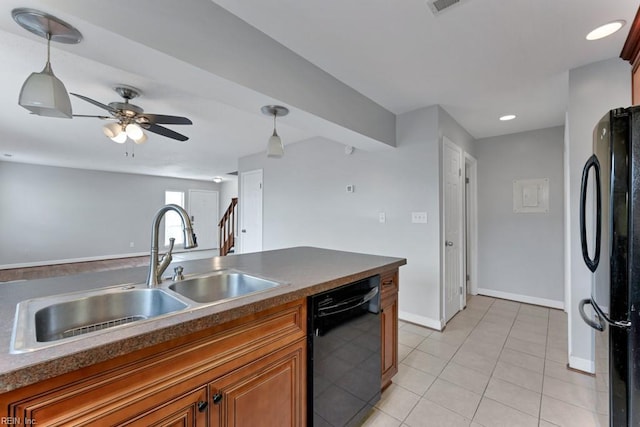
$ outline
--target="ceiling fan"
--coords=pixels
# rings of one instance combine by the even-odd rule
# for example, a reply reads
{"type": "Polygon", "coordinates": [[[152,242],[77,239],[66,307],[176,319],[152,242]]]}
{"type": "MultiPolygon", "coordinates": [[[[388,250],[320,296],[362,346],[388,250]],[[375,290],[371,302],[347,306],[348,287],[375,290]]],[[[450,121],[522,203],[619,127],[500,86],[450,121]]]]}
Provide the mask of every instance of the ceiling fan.
{"type": "Polygon", "coordinates": [[[141,91],[133,87],[125,85],[119,85],[113,89],[123,98],[125,102],[112,102],[107,105],[82,95],[72,93],[70,94],[101,108],[109,112],[111,116],[87,115],[72,115],[76,117],[88,117],[106,120],[115,120],[115,122],[104,126],[103,130],[106,136],[119,143],[125,143],[128,137],[138,144],[145,142],[147,138],[142,129],[183,142],[188,140],[188,137],[165,127],[159,124],[186,125],[191,125],[192,121],[185,117],[145,113],[142,108],[128,102],[140,95],[141,91]]]}

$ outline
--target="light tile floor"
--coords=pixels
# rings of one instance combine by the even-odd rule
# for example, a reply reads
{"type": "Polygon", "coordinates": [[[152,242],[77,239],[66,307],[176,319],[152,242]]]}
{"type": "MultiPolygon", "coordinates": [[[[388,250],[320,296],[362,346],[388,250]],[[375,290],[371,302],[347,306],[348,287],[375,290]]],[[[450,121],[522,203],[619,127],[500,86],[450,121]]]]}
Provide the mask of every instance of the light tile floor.
{"type": "Polygon", "coordinates": [[[566,368],[567,346],[567,316],[563,311],[482,296],[468,298],[466,309],[457,314],[449,323],[442,333],[400,321],[399,334],[399,372],[363,425],[369,427],[469,426],[474,427],[515,426],[550,426],[603,427],[609,425],[606,413],[607,393],[594,377],[570,371],[566,368]]]}

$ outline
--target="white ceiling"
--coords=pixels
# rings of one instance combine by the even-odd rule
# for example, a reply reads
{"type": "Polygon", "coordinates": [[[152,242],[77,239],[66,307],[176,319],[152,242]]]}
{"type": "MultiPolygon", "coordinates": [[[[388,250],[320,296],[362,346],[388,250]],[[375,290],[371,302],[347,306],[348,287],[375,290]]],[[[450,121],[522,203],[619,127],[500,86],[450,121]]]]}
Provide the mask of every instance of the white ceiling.
{"type": "MultiPolygon", "coordinates": [[[[294,0],[214,0],[219,5],[395,114],[439,103],[474,137],[481,138],[563,124],[568,92],[568,69],[618,56],[640,2],[627,0],[466,0],[435,17],[423,0],[351,0],[314,2],[294,0]],[[627,26],[613,37],[589,43],[583,37],[597,25],[616,19],[627,19],[627,26]],[[497,117],[510,112],[519,116],[515,121],[499,122],[497,117]]],[[[99,24],[56,9],[52,0],[4,0],[0,6],[0,68],[0,160],[202,179],[236,170],[238,157],[262,151],[273,127],[271,119],[260,114],[260,106],[273,102],[273,97],[225,87],[225,82],[197,67],[109,31],[99,24]],[[144,95],[133,102],[148,112],[186,116],[193,120],[194,126],[166,126],[191,137],[185,144],[152,134],[145,145],[136,147],[136,158],[124,157],[125,147],[105,139],[100,129],[104,122],[90,118],[67,120],[33,116],[16,104],[20,87],[28,74],[44,67],[45,41],[15,25],[9,12],[16,7],[31,7],[47,11],[75,25],[86,37],[80,45],[69,47],[52,46],[52,67],[70,92],[76,92],[105,103],[120,100],[111,88],[120,82],[141,88],[144,95]]],[[[316,123],[283,119],[278,122],[278,130],[287,144],[321,135],[316,123]]],[[[162,12],[151,0],[135,0],[148,2],[147,13],[137,17],[139,29],[153,28],[162,12]]],[[[72,97],[74,114],[104,114],[99,108],[72,97]]],[[[183,1],[181,7],[190,8],[190,2],[183,1]]]]}

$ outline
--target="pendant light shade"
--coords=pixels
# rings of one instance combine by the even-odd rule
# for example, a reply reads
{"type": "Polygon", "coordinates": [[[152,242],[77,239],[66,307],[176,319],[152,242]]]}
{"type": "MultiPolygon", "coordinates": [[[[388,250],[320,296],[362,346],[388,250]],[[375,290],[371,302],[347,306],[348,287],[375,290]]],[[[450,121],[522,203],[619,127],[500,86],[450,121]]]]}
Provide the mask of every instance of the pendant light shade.
{"type": "Polygon", "coordinates": [[[72,118],[72,109],[70,99],[64,84],[54,74],[48,61],[44,68],[40,73],[33,72],[24,83],[20,92],[19,101],[19,105],[37,115],[43,116],[65,118],[72,118]]]}
{"type": "Polygon", "coordinates": [[[284,149],[283,144],[281,138],[277,134],[274,128],[274,134],[270,137],[268,141],[267,152],[267,157],[278,158],[283,157],[284,153],[284,149]]]}
{"type": "Polygon", "coordinates": [[[12,11],[13,18],[20,26],[34,34],[47,39],[47,60],[44,69],[40,72],[33,72],[24,83],[20,92],[19,105],[25,108],[34,114],[42,116],[65,118],[72,118],[72,108],[68,93],[63,83],[54,75],[50,62],[50,41],[71,44],[79,43],[83,37],[77,29],[55,17],[37,10],[25,8],[19,8],[12,11]]]}
{"type": "Polygon", "coordinates": [[[263,114],[273,116],[274,120],[274,127],[272,136],[269,139],[267,145],[267,157],[274,158],[280,158],[284,156],[284,149],[282,140],[277,133],[276,128],[276,117],[281,116],[285,116],[290,112],[286,107],[273,105],[262,106],[261,110],[263,114]]]}

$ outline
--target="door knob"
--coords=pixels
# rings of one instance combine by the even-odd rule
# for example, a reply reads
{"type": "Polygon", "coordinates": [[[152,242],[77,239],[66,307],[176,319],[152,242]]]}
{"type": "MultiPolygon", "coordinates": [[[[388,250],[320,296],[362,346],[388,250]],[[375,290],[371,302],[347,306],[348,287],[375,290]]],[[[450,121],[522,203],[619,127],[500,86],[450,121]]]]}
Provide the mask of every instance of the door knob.
{"type": "Polygon", "coordinates": [[[454,245],[455,244],[451,241],[447,241],[446,240],[445,245],[450,247],[454,245]]]}

